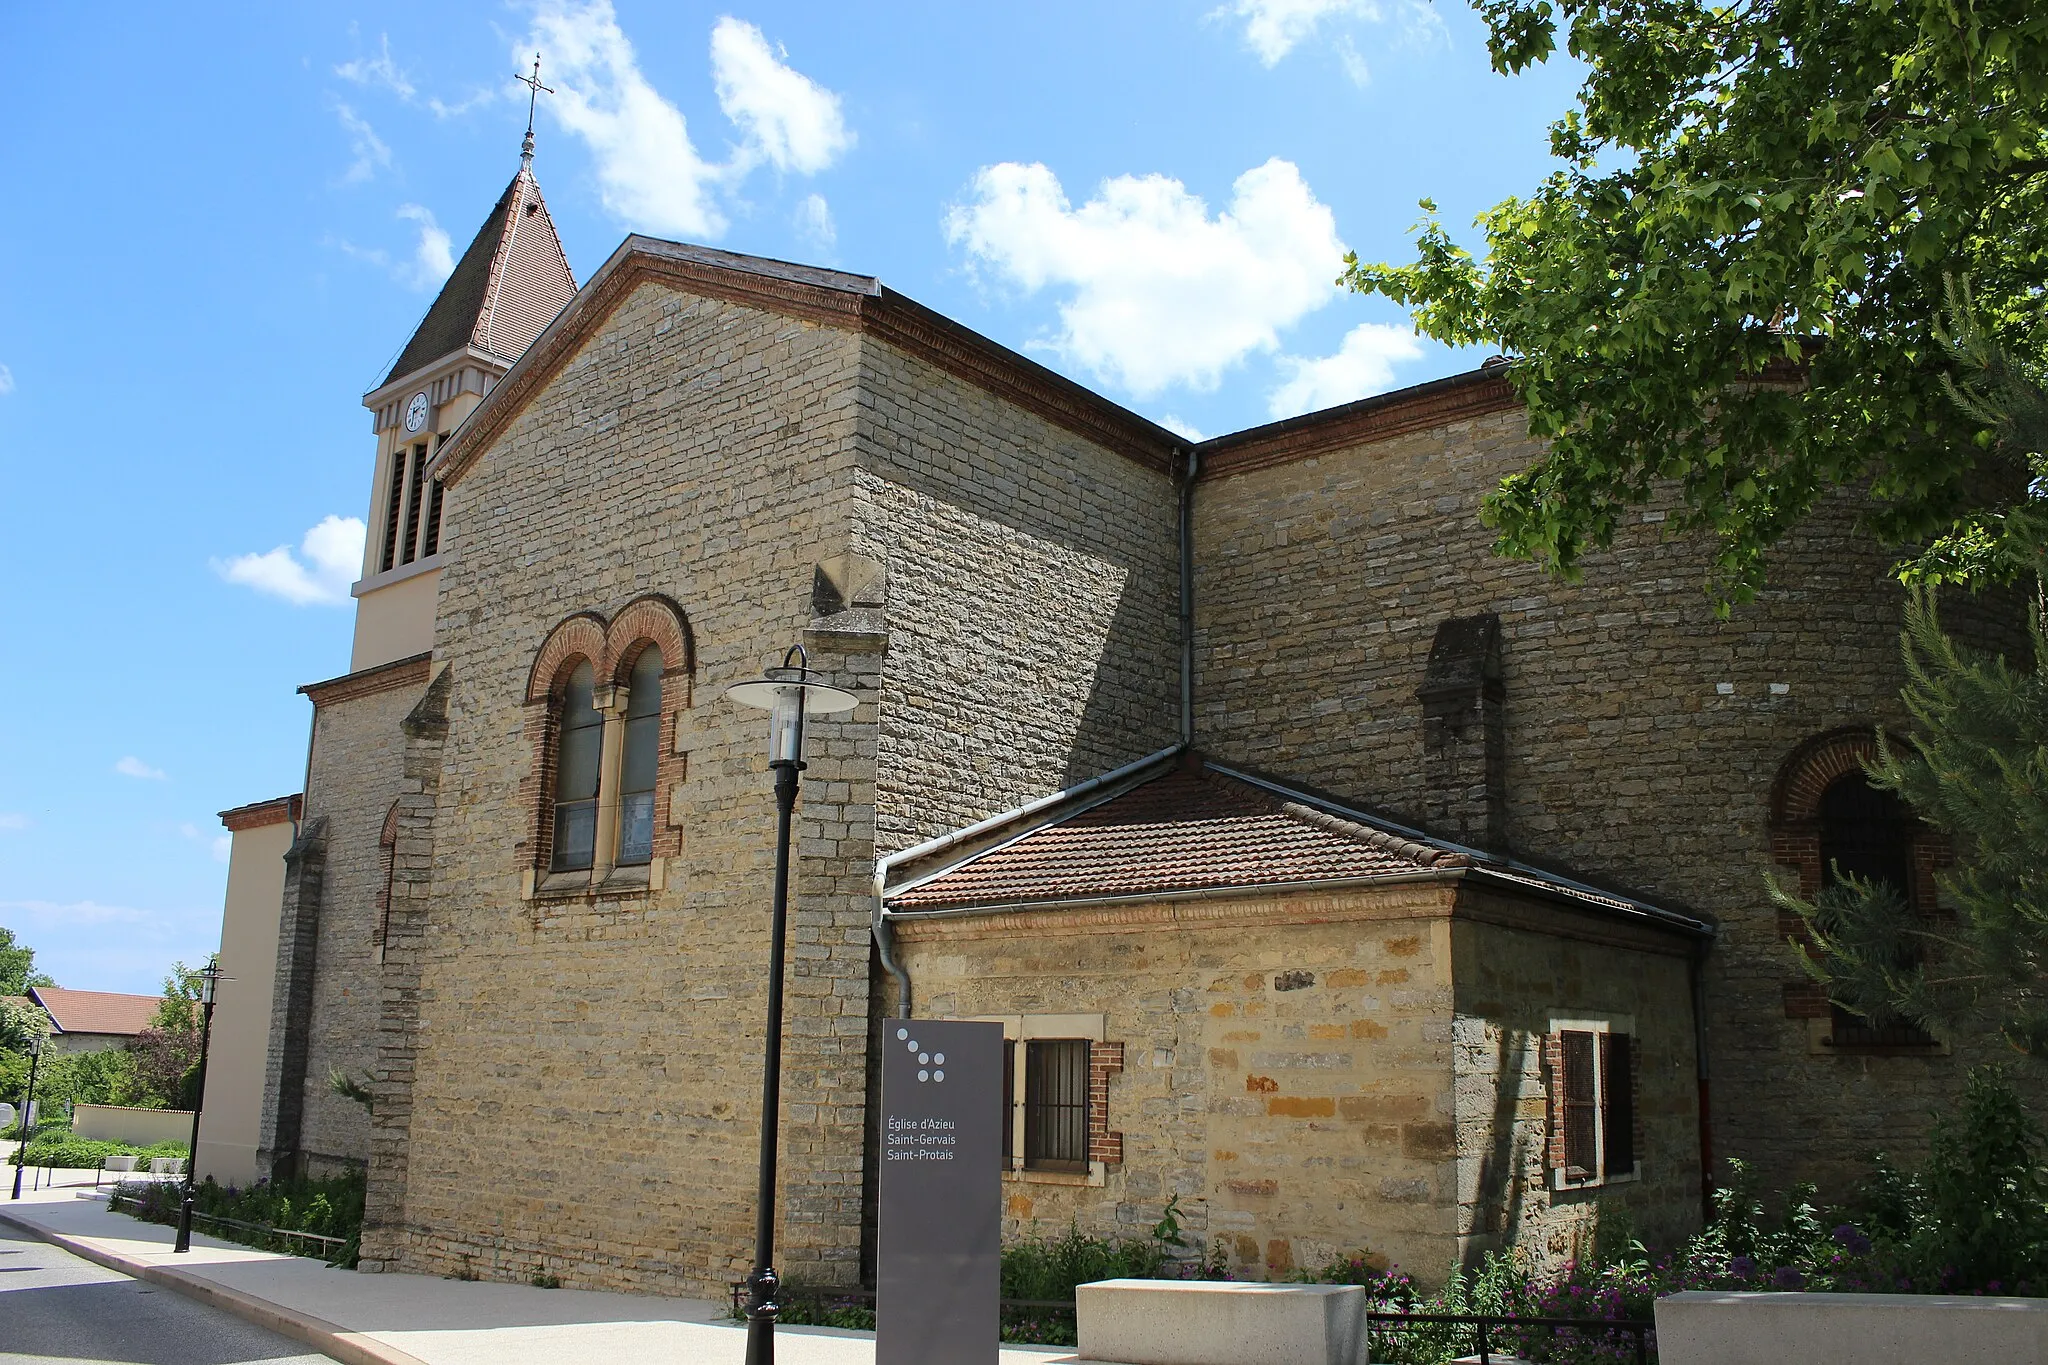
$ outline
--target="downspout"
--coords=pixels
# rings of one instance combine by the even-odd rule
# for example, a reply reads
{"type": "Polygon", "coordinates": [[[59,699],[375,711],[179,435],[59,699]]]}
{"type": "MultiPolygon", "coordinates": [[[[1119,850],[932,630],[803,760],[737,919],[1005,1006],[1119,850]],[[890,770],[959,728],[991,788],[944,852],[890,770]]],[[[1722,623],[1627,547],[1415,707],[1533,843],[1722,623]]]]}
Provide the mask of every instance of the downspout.
{"type": "Polygon", "coordinates": [[[1710,1224],[1714,1216],[1715,1195],[1713,1174],[1714,1166],[1710,1109],[1710,1078],[1704,970],[1706,959],[1715,939],[1709,936],[1701,939],[1689,960],[1689,971],[1695,1040],[1698,1115],[1697,1120],[1703,1226],[1710,1224]]]}
{"type": "Polygon", "coordinates": [[[1200,463],[1199,453],[1192,446],[1185,451],[1185,464],[1180,481],[1178,517],[1179,565],[1179,623],[1181,658],[1180,689],[1181,693],[1180,742],[1183,748],[1192,748],[1194,736],[1194,617],[1192,521],[1192,500],[1200,463]]]}

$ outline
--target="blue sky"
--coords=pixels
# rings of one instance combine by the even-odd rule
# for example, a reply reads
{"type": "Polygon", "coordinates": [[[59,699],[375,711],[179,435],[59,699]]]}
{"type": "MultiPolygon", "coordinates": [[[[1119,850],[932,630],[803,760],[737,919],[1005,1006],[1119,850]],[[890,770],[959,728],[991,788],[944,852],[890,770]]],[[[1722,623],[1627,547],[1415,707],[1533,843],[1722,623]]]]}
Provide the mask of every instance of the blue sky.
{"type": "Polygon", "coordinates": [[[1564,64],[1511,80],[1490,72],[1477,20],[1461,4],[1395,0],[730,6],[633,0],[471,4],[9,6],[1,10],[0,177],[9,211],[0,215],[0,631],[0,917],[68,987],[143,991],[217,942],[226,853],[216,811],[298,789],[310,709],[295,687],[347,671],[352,580],[374,449],[359,395],[379,379],[515,168],[526,109],[514,66],[544,49],[536,170],[580,280],[632,230],[863,272],[1171,426],[1208,436],[1467,368],[1479,360],[1416,339],[1400,311],[1334,290],[1341,252],[1401,257],[1420,196],[1434,195],[1455,225],[1547,173],[1547,123],[1566,107],[1577,75],[1564,64]]]}

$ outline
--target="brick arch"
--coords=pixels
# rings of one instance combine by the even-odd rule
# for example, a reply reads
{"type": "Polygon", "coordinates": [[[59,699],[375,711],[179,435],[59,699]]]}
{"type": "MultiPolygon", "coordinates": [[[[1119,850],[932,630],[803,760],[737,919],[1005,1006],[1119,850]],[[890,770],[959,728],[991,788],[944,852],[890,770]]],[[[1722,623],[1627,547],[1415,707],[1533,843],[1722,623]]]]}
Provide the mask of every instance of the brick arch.
{"type": "Polygon", "coordinates": [[[558,692],[573,661],[587,658],[602,677],[606,658],[606,627],[603,618],[594,613],[577,613],[557,624],[541,646],[530,672],[525,694],[527,703],[544,703],[558,692]]]}
{"type": "MultiPolygon", "coordinates": [[[[1774,828],[1788,823],[1815,819],[1822,794],[1842,775],[1861,770],[1866,762],[1876,757],[1875,726],[1841,728],[1811,738],[1799,745],[1781,767],[1771,793],[1771,820],[1774,828]]],[[[1896,738],[1888,736],[1888,741],[1896,743],[1896,738]]]]}
{"type": "Polygon", "coordinates": [[[616,684],[624,684],[641,651],[650,643],[661,650],[665,679],[694,673],[694,643],[686,615],[671,599],[659,594],[649,594],[633,600],[615,615],[605,633],[605,654],[600,673],[616,684]]]}
{"type": "Polygon", "coordinates": [[[396,850],[399,826],[399,802],[395,799],[384,818],[379,838],[380,888],[376,897],[377,922],[372,941],[375,960],[382,963],[388,939],[392,905],[396,850]]]}

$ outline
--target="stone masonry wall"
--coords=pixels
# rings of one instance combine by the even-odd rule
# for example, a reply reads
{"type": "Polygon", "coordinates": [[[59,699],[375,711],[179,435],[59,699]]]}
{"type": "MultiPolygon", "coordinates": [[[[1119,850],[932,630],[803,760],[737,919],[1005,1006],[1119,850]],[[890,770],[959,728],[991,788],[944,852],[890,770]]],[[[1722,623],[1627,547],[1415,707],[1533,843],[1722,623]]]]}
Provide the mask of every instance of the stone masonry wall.
{"type": "Polygon", "coordinates": [[[1179,724],[1178,565],[1173,481],[877,340],[863,343],[857,552],[886,564],[888,643],[880,743],[878,837],[883,852],[893,851],[1116,767],[1175,742],[1179,724]]]}
{"type": "Polygon", "coordinates": [[[1234,1274],[1274,1278],[1368,1246],[1425,1279],[1440,1275],[1457,1254],[1458,1190],[1453,1090],[1450,890],[1441,886],[1407,885],[1370,892],[1181,902],[898,921],[898,939],[928,1017],[1101,1013],[1105,1042],[1124,1045],[1124,1069],[1109,1078],[1107,1128],[1122,1132],[1122,1158],[1096,1187],[1077,1174],[1023,1172],[1004,1175],[1005,1235],[1054,1236],[1074,1223],[1093,1235],[1143,1236],[1178,1195],[1178,1215],[1195,1242],[1220,1239],[1234,1274]]]}
{"type": "MultiPolygon", "coordinates": [[[[815,563],[845,546],[859,353],[849,334],[645,284],[631,292],[449,493],[435,656],[452,673],[433,827],[432,893],[407,926],[414,1019],[394,994],[392,1081],[407,1109],[402,1205],[364,1255],[387,1268],[521,1280],[543,1270],[574,1286],[719,1294],[750,1258],[774,819],[764,717],[722,700],[723,688],[779,660],[808,624],[815,563]],[[667,594],[687,613],[698,655],[694,688],[664,694],[664,732],[687,757],[686,776],[664,805],[682,836],[660,888],[521,898],[520,869],[531,865],[518,791],[532,752],[522,700],[536,651],[557,622],[579,609],[609,617],[646,592],[667,594]]],[[[782,1269],[806,1280],[853,1279],[859,1260],[874,752],[872,703],[845,720],[812,726],[795,867],[784,1100],[782,1269]]],[[[815,655],[813,662],[871,696],[877,679],[864,657],[815,655]]]]}
{"type": "Polygon", "coordinates": [[[1989,1049],[1965,1047],[1954,1058],[1828,1054],[1784,1008],[1784,988],[1803,979],[1763,887],[1771,871],[1767,802],[1774,777],[1801,741],[1837,727],[1898,723],[1900,592],[1887,573],[1892,555],[1853,532],[1851,500],[1837,497],[1772,555],[1770,587],[1720,622],[1703,590],[1708,565],[1700,546],[1664,538],[1659,508],[1637,513],[1612,552],[1588,556],[1577,586],[1493,555],[1478,503],[1502,476],[1535,459],[1522,416],[1512,410],[1306,460],[1201,481],[1196,492],[1197,743],[1221,758],[1268,769],[1412,819],[1424,804],[1420,709],[1414,695],[1436,624],[1445,617],[1499,612],[1505,692],[1507,837],[1514,849],[1718,918],[1723,932],[1707,974],[1717,1150],[1757,1162],[1783,1183],[1809,1177],[1840,1194],[1874,1148],[1911,1158],[1924,1140],[1927,1116],[1989,1049]]]}
{"type": "Polygon", "coordinates": [[[368,1161],[371,1123],[362,1105],[334,1093],[329,1078],[337,1070],[360,1082],[376,1068],[380,999],[377,935],[387,867],[379,835],[402,785],[405,740],[400,723],[420,698],[424,683],[411,683],[317,706],[306,808],[310,816],[325,819],[326,858],[307,1023],[300,1150],[307,1170],[320,1175],[368,1161]]]}
{"type": "MultiPolygon", "coordinates": [[[[1624,1246],[1630,1234],[1664,1247],[1697,1229],[1701,1221],[1695,1057],[1689,979],[1684,944],[1617,928],[1564,910],[1512,915],[1525,922],[1552,918],[1588,939],[1463,918],[1454,925],[1452,940],[1456,1001],[1456,1088],[1459,1119],[1459,1201],[1468,1254],[1511,1246],[1550,1263],[1592,1254],[1597,1241],[1624,1246]],[[1551,1192],[1544,1158],[1555,1080],[1544,1068],[1544,1038],[1556,1018],[1624,1018],[1633,1023],[1636,1121],[1642,1180],[1596,1189],[1551,1192]]],[[[1467,890],[1461,901],[1495,909],[1499,899],[1467,890]]]]}

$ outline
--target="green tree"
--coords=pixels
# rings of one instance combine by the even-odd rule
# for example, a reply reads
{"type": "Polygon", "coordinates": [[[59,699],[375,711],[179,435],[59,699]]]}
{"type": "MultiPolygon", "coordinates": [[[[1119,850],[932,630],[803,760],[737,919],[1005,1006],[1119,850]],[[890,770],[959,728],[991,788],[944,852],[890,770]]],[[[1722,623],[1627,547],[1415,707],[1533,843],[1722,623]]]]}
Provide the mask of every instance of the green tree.
{"type": "Polygon", "coordinates": [[[179,961],[164,980],[162,999],[150,1023],[129,1045],[143,1104],[170,1107],[190,1107],[196,1100],[197,1072],[200,1050],[200,1011],[201,973],[179,961]]]}
{"type": "MultiPolygon", "coordinates": [[[[1483,262],[1455,243],[1426,200],[1416,259],[1405,265],[1346,263],[1347,284],[1412,306],[1419,330],[1451,345],[1494,345],[1518,361],[1506,371],[1547,451],[1487,499],[1500,550],[1573,574],[1586,550],[1608,546],[1627,509],[1663,486],[1679,493],[1675,529],[1707,534],[1716,545],[1715,588],[1728,600],[1746,600],[1763,581],[1765,552],[1835,487],[1869,485],[1868,529],[1893,544],[1994,538],[2004,525],[1994,514],[2025,482],[1978,415],[1949,400],[1952,364],[1937,332],[1945,275],[1971,279],[1988,335],[2023,361],[2041,361],[2048,253],[2048,8],[2034,0],[1472,0],[1486,21],[1495,69],[1511,74],[1550,57],[1560,40],[1588,67],[1575,107],[1551,130],[1562,166],[1526,198],[1507,199],[1482,216],[1483,262]]],[[[1924,568],[1938,577],[1956,560],[1939,552],[1924,568]]]]}
{"type": "MultiPolygon", "coordinates": [[[[1911,588],[1903,643],[1909,680],[1902,697],[1915,723],[1907,746],[1893,746],[1880,732],[1873,781],[1899,794],[1925,821],[1949,837],[1957,859],[1937,880],[1950,914],[1922,918],[1891,888],[1848,879],[1821,892],[1811,904],[1773,889],[1779,902],[1803,916],[1816,946],[1807,964],[1840,1004],[1880,1020],[1899,1015],[1949,1039],[1988,1023],[2020,1052],[2048,1061],[2048,517],[2037,502],[2025,502],[1989,519],[1969,536],[1952,538],[1949,549],[1963,576],[2031,578],[2033,661],[2025,667],[1963,650],[1940,629],[1932,585],[1911,588]]],[[[2012,359],[1984,336],[1964,299],[1954,309],[1950,344],[1965,375],[1953,394],[2031,474],[2037,491],[2048,478],[2048,372],[2012,359]]]]}
{"type": "Polygon", "coordinates": [[[34,971],[34,950],[18,943],[12,930],[0,926],[0,996],[23,996],[30,987],[51,987],[57,984],[48,975],[34,971]]]}

